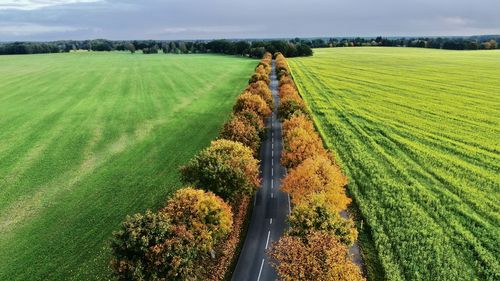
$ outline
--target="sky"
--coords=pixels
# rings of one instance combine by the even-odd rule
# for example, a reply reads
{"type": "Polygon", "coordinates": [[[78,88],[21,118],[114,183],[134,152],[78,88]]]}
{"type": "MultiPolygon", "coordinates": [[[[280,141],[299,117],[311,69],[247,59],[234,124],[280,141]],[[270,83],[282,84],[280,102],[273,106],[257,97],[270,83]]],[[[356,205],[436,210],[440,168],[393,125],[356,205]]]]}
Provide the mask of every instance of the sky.
{"type": "Polygon", "coordinates": [[[266,38],[370,36],[452,36],[494,34],[500,34],[500,0],[300,0],[126,0],[0,0],[0,41],[46,41],[66,39],[90,39],[103,38],[115,40],[148,39],[173,40],[177,39],[266,38]]]}

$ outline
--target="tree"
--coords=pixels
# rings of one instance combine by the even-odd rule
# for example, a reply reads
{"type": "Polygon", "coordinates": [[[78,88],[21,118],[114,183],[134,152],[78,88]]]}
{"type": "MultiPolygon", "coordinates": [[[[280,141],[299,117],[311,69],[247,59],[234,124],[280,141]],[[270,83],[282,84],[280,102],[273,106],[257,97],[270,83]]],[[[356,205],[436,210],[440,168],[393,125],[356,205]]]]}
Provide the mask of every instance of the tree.
{"type": "Polygon", "coordinates": [[[273,267],[276,269],[280,280],[287,281],[315,280],[330,281],[345,281],[364,280],[359,269],[350,259],[348,252],[348,248],[334,236],[323,232],[311,232],[304,237],[300,237],[287,235],[283,236],[278,242],[274,243],[270,251],[272,258],[273,267]]]}
{"type": "Polygon", "coordinates": [[[330,160],[324,156],[316,156],[308,158],[295,168],[291,169],[283,180],[281,188],[284,191],[289,193],[293,203],[297,205],[310,199],[311,195],[322,193],[325,195],[326,202],[336,211],[341,211],[346,209],[351,200],[346,194],[344,186],[347,184],[347,177],[343,174],[338,166],[332,164],[330,160]]]}
{"type": "Polygon", "coordinates": [[[259,96],[264,100],[271,110],[273,107],[273,98],[271,90],[270,90],[268,85],[263,81],[257,81],[253,83],[251,83],[247,86],[246,91],[259,96]]]}
{"type": "Polygon", "coordinates": [[[130,43],[129,42],[126,46],[126,49],[132,53],[132,54],[135,53],[136,50],[134,45],[130,43]]]}
{"type": "Polygon", "coordinates": [[[252,94],[248,92],[245,92],[239,96],[233,108],[233,112],[236,114],[239,112],[247,110],[255,112],[263,119],[271,114],[271,110],[264,100],[260,96],[252,94]]]}
{"type": "Polygon", "coordinates": [[[265,127],[265,126],[262,118],[255,112],[251,110],[246,109],[235,113],[234,115],[239,117],[243,121],[248,124],[252,125],[261,136],[264,131],[265,127]]]}
{"type": "Polygon", "coordinates": [[[353,245],[357,238],[357,232],[355,228],[354,223],[351,219],[346,219],[342,218],[337,210],[330,205],[324,193],[310,195],[308,199],[295,206],[289,217],[289,223],[290,225],[289,234],[303,237],[313,231],[321,231],[336,236],[343,243],[349,246],[353,245]]]}
{"type": "Polygon", "coordinates": [[[230,206],[225,203],[221,198],[212,193],[188,187],[188,188],[179,189],[167,203],[166,207],[159,211],[169,218],[171,223],[180,226],[185,226],[187,231],[193,234],[198,248],[207,252],[212,250],[213,246],[230,232],[232,227],[232,212],[230,206]]]}
{"type": "Polygon", "coordinates": [[[251,123],[247,121],[245,117],[239,115],[235,115],[228,121],[224,125],[219,135],[220,138],[234,141],[239,142],[243,144],[252,149],[254,155],[257,155],[260,145],[260,140],[259,133],[255,127],[251,123]]]}
{"type": "Polygon", "coordinates": [[[294,168],[305,160],[315,156],[326,156],[327,154],[319,135],[315,132],[308,131],[301,127],[294,127],[287,130],[283,130],[284,134],[283,139],[284,146],[283,148],[281,161],[282,165],[288,168],[294,168]]]}
{"type": "Polygon", "coordinates": [[[111,243],[111,247],[113,254],[113,259],[111,262],[111,267],[116,277],[120,280],[189,280],[189,276],[196,276],[196,271],[193,262],[200,250],[195,243],[194,235],[181,226],[172,225],[169,218],[160,213],[154,213],[148,210],[144,215],[138,214],[131,217],[127,217],[120,230],[113,233],[113,239],[111,243]]]}
{"type": "Polygon", "coordinates": [[[184,182],[192,184],[199,188],[213,192],[225,199],[231,200],[240,195],[247,194],[253,194],[260,184],[258,161],[254,157],[251,149],[238,142],[227,140],[218,140],[212,142],[210,146],[202,151],[189,161],[189,163],[181,168],[181,177],[184,182]]]}

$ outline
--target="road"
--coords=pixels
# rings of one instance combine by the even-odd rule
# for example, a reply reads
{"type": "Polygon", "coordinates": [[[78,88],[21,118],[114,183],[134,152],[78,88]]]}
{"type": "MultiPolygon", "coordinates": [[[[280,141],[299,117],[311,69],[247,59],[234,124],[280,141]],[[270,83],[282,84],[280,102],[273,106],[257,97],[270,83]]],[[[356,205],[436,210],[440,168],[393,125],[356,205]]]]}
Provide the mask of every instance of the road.
{"type": "Polygon", "coordinates": [[[273,59],[272,66],[272,71],[270,77],[271,81],[270,86],[274,100],[274,110],[271,117],[266,121],[268,130],[267,135],[262,144],[260,153],[262,180],[262,185],[255,197],[254,206],[249,227],[246,238],[235,269],[233,273],[232,280],[237,281],[244,281],[248,280],[255,281],[275,281],[277,276],[275,270],[270,266],[269,259],[266,252],[273,241],[277,241],[287,227],[286,219],[290,211],[290,202],[288,194],[280,190],[281,179],[285,174],[285,168],[280,165],[280,159],[282,147],[282,127],[280,122],[277,118],[277,108],[279,103],[278,88],[278,81],[275,72],[275,62],[273,59]]]}

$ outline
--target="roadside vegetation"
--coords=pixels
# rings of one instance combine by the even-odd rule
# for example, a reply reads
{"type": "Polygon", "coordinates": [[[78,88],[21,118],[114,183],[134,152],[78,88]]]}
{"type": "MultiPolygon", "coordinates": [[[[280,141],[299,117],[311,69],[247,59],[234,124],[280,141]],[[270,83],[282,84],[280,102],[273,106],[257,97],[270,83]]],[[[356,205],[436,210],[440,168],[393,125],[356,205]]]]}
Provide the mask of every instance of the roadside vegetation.
{"type": "Polygon", "coordinates": [[[500,280],[499,223],[500,203],[500,158],[498,141],[500,134],[500,51],[496,50],[474,52],[399,48],[340,48],[336,49],[317,49],[313,58],[290,59],[289,62],[296,82],[328,147],[334,151],[339,162],[349,177],[349,192],[359,207],[363,220],[364,230],[369,230],[374,243],[373,254],[377,255],[384,269],[377,275],[382,280],[500,280]]]}
{"type": "Polygon", "coordinates": [[[155,212],[149,210],[145,213],[127,217],[120,230],[114,233],[112,247],[114,257],[110,263],[117,279],[122,280],[224,280],[229,278],[233,264],[236,260],[245,225],[250,199],[260,185],[259,162],[255,157],[260,147],[260,134],[264,129],[264,119],[272,113],[269,106],[262,96],[267,97],[272,56],[267,52],[257,67],[248,86],[237,99],[233,109],[233,114],[223,127],[218,139],[197,154],[180,169],[182,182],[188,186],[179,190],[167,201],[166,206],[155,212]],[[251,135],[244,129],[251,129],[251,135]]]}
{"type": "Polygon", "coordinates": [[[282,163],[288,170],[286,175],[283,179],[281,189],[290,195],[293,207],[289,218],[290,228],[277,242],[273,243],[269,253],[273,259],[273,265],[277,271],[280,279],[285,281],[300,280],[364,280],[359,267],[351,259],[348,247],[353,245],[357,238],[357,231],[352,220],[341,216],[340,212],[346,209],[351,200],[346,194],[345,189],[347,179],[323,145],[321,138],[316,131],[303,102],[291,77],[287,61],[281,53],[276,53],[276,70],[279,80],[279,86],[280,104],[278,109],[279,115],[283,122],[283,149],[281,159],[282,163]]]}
{"type": "MultiPolygon", "coordinates": [[[[182,186],[177,169],[218,136],[218,131],[231,113],[235,98],[245,88],[258,60],[215,55],[163,56],[134,56],[124,53],[84,53],[14,56],[0,56],[0,280],[108,280],[111,274],[109,263],[112,253],[108,243],[112,234],[128,214],[141,213],[140,217],[131,219],[124,228],[131,233],[140,228],[147,232],[183,231],[178,221],[165,223],[159,214],[146,215],[145,209],[157,210],[166,207],[166,200],[182,186]],[[144,225],[154,225],[153,230],[144,225]]],[[[232,229],[246,219],[245,208],[240,209],[227,202],[233,214],[231,232],[210,230],[210,237],[216,242],[222,239],[235,239],[239,233],[233,233],[232,229]]],[[[246,122],[260,126],[260,117],[247,110],[237,114],[246,122]]],[[[207,202],[218,202],[210,192],[195,197],[206,198],[197,203],[196,209],[207,202]]],[[[154,260],[169,258],[162,249],[154,260]]],[[[223,215],[227,213],[226,205],[217,203],[223,215]]],[[[225,249],[214,248],[217,257],[225,249]]],[[[221,214],[222,224],[230,223],[221,214]]]]}

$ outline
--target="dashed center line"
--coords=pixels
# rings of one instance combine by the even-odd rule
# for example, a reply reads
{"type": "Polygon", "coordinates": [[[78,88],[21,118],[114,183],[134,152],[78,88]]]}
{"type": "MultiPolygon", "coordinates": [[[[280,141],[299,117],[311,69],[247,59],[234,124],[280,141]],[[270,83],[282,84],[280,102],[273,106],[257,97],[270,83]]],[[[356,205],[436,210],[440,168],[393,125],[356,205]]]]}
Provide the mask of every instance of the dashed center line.
{"type": "Polygon", "coordinates": [[[261,276],[264,263],[264,259],[263,257],[261,264],[258,276],[257,281],[260,281],[260,278],[261,276]]]}
{"type": "Polygon", "coordinates": [[[265,247],[266,251],[268,248],[268,247],[270,236],[270,231],[269,229],[267,239],[265,247]]]}
{"type": "Polygon", "coordinates": [[[273,219],[271,217],[270,220],[270,224],[272,224],[273,219]]]}

